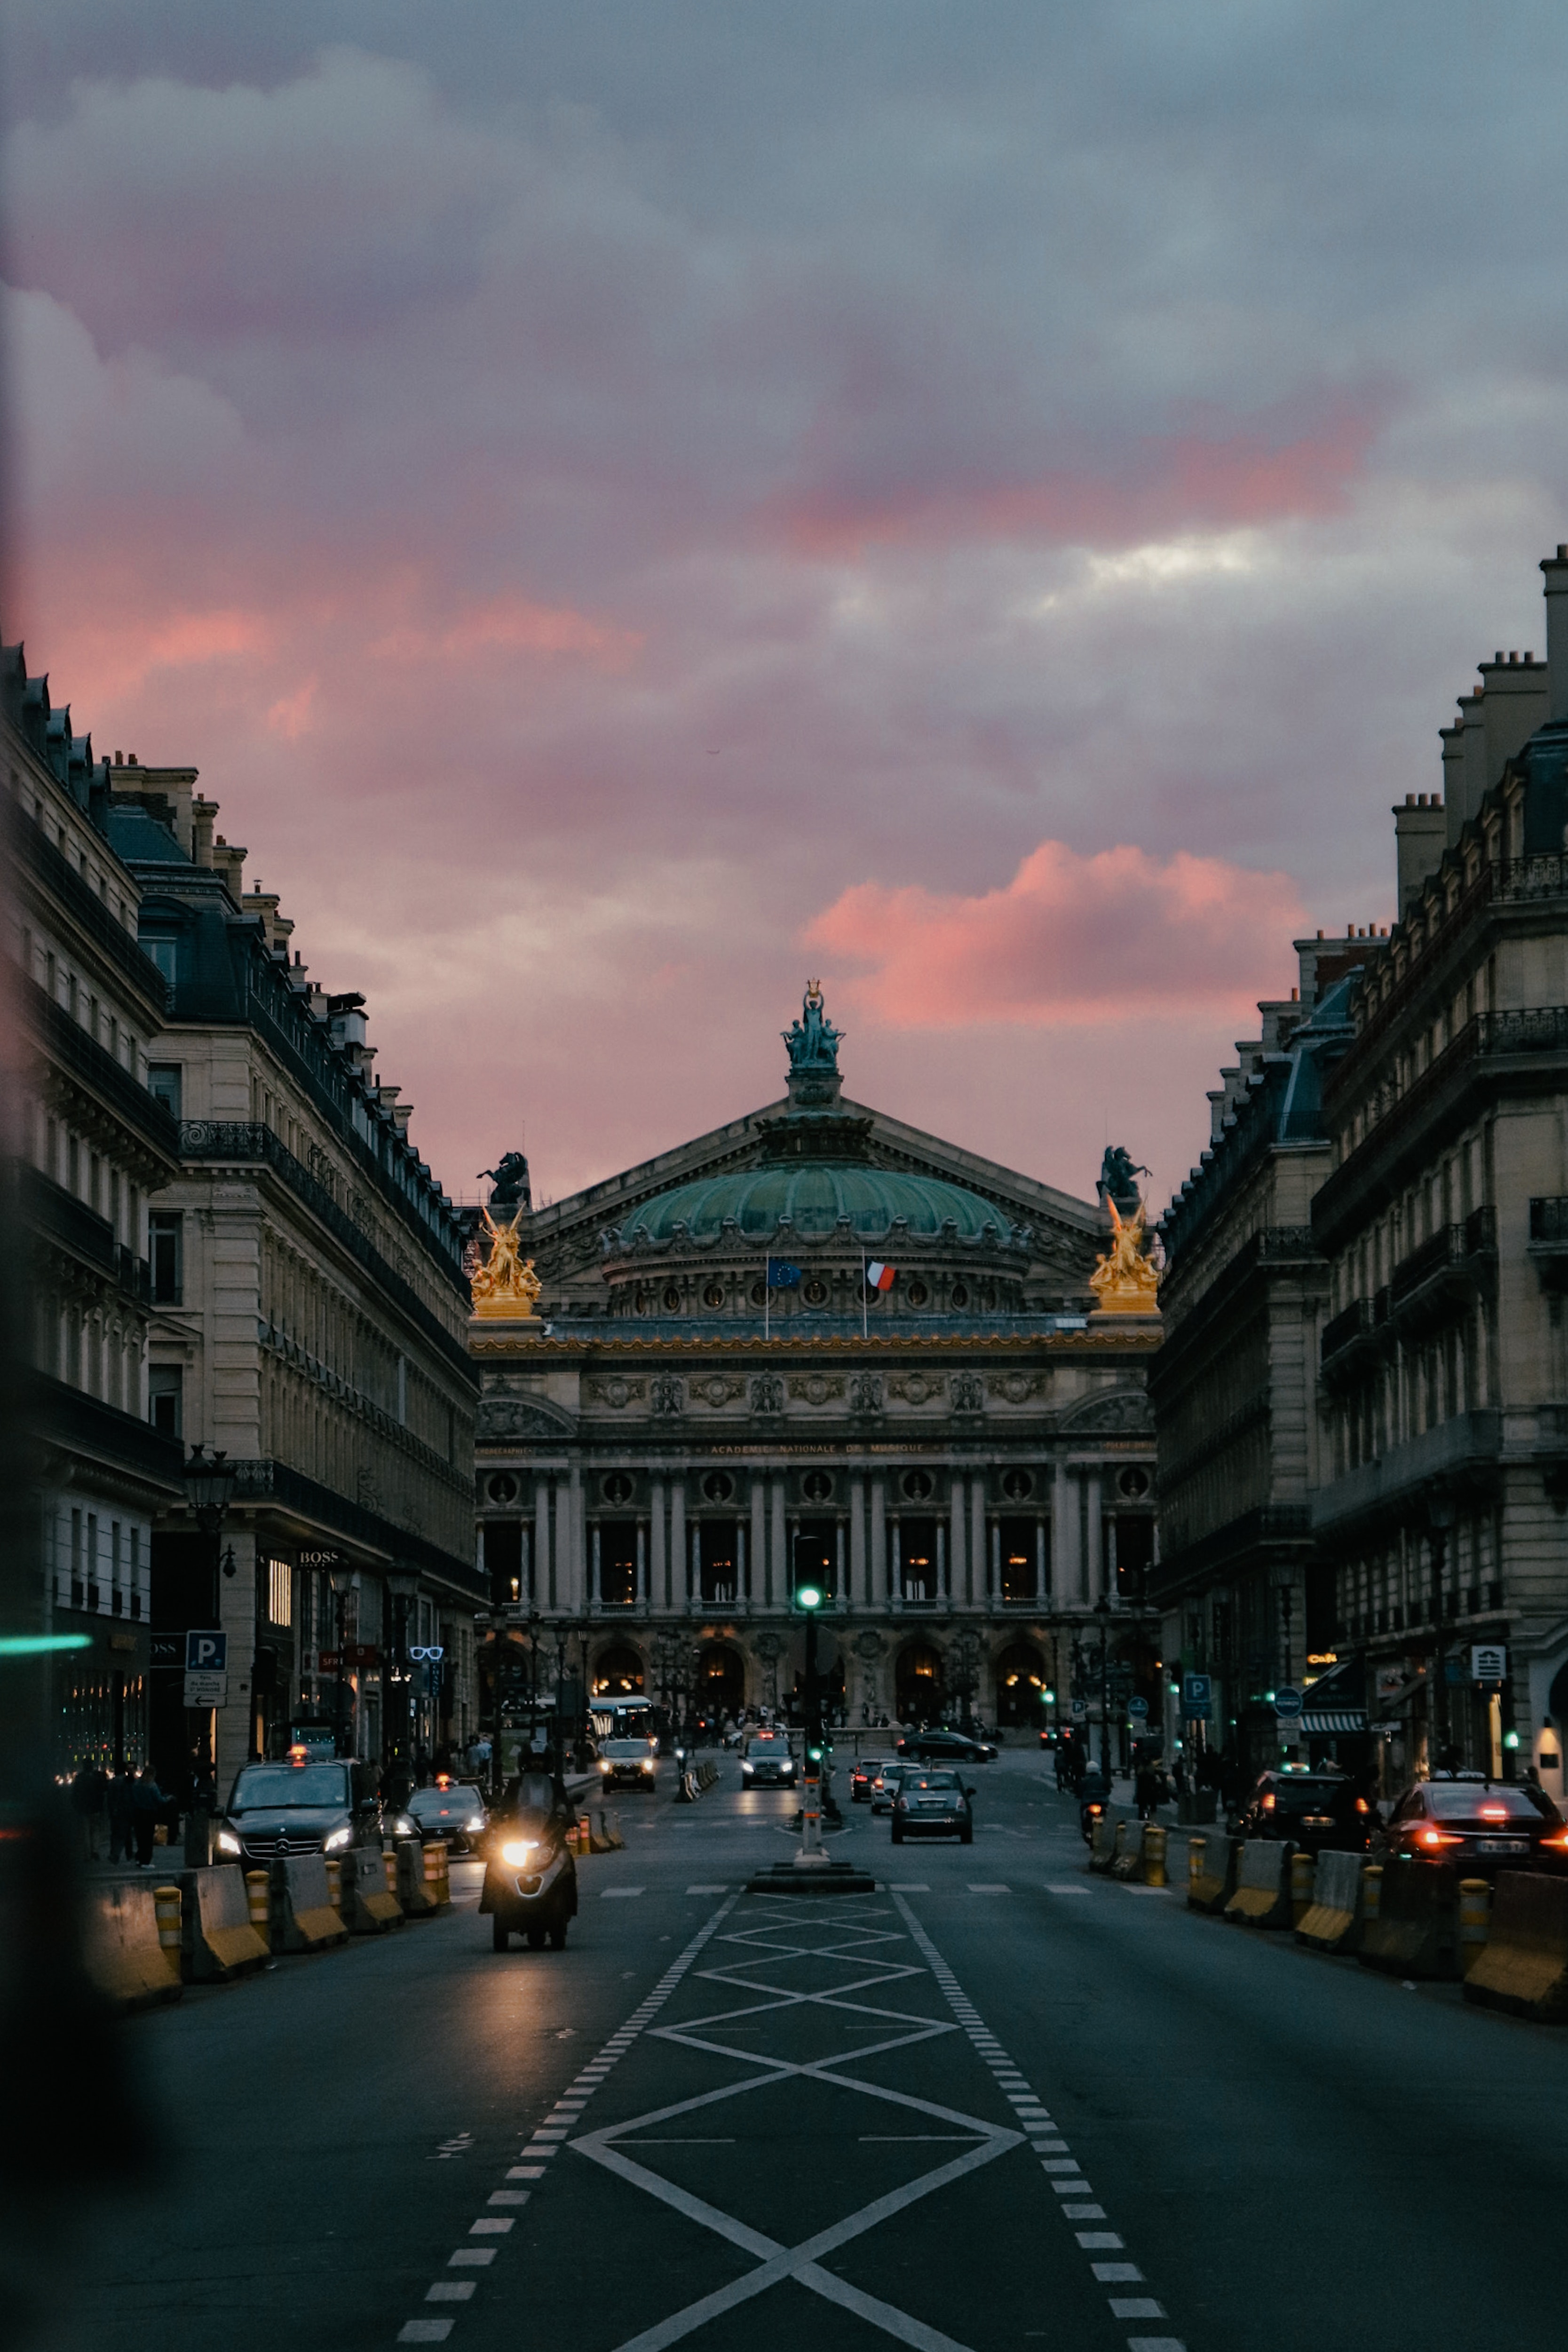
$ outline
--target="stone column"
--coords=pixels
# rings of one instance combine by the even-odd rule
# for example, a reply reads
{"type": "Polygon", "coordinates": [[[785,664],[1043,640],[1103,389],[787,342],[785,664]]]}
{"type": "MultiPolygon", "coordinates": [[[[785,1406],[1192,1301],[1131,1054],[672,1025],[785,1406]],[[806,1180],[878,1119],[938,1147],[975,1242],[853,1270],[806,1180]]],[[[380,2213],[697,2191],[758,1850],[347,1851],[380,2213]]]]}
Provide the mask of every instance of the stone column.
{"type": "Polygon", "coordinates": [[[1051,1540],[1054,1598],[1059,1607],[1080,1606],[1083,1599],[1079,1538],[1077,1489],[1064,1457],[1055,1462],[1052,1507],[1051,1540]]]}
{"type": "Polygon", "coordinates": [[[701,1522],[695,1519],[690,1523],[689,1552],[685,1601],[688,1611],[695,1605],[701,1607],[701,1522]]]}
{"type": "Polygon", "coordinates": [[[871,1482],[870,1559],[870,1604],[874,1608],[886,1608],[890,1598],[885,1510],[885,1479],[875,1475],[871,1482]]]}
{"type": "Polygon", "coordinates": [[[670,1503],[670,1531],[666,1591],[666,1605],[675,1609],[684,1608],[687,1552],[685,1480],[681,1476],[671,1480],[670,1503]]]}
{"type": "Polygon", "coordinates": [[[962,1476],[955,1476],[951,1488],[948,1537],[948,1565],[951,1595],[955,1602],[972,1602],[974,1597],[971,1569],[965,1537],[965,1485],[962,1476]]]}
{"type": "Polygon", "coordinates": [[[591,1574],[590,1580],[589,1607],[591,1612],[596,1611],[603,1602],[602,1576],[601,1530],[597,1521],[591,1530],[591,1574]]]}
{"type": "Polygon", "coordinates": [[[736,1606],[743,1611],[747,1592],[748,1564],[747,1538],[747,1522],[737,1518],[736,1528],[736,1606]]]}
{"type": "Polygon", "coordinates": [[[902,1602],[902,1571],[901,1521],[895,1513],[891,1525],[889,1553],[889,1576],[890,1596],[894,1606],[902,1602]]]}
{"type": "Polygon", "coordinates": [[[648,1571],[648,1528],[640,1517],[636,1527],[635,1600],[640,1610],[646,1607],[649,1591],[648,1571]]]}
{"type": "Polygon", "coordinates": [[[767,1583],[767,1519],[765,1482],[759,1477],[752,1479],[750,1493],[750,1543],[748,1552],[748,1575],[743,1596],[754,1601],[763,1598],[767,1583]]]}
{"type": "Polygon", "coordinates": [[[936,1526],[936,1599],[944,1601],[950,1598],[946,1538],[948,1530],[939,1519],[936,1526]]]}
{"type": "Polygon", "coordinates": [[[534,1580],[530,1589],[533,1601],[541,1610],[549,1606],[552,1599],[549,1497],[549,1480],[541,1475],[536,1485],[535,1538],[533,1548],[534,1580]]]}
{"type": "Polygon", "coordinates": [[[990,1548],[988,1536],[985,1482],[982,1476],[973,1476],[970,1483],[970,1511],[969,1552],[976,1599],[988,1605],[992,1580],[989,1568],[990,1548]]]}
{"type": "Polygon", "coordinates": [[[865,1521],[864,1480],[855,1476],[850,1483],[850,1536],[849,1597],[856,1606],[871,1605],[872,1598],[869,1583],[865,1521]]]}
{"type": "Polygon", "coordinates": [[[1051,1584],[1048,1543],[1048,1522],[1044,1515],[1037,1515],[1036,1532],[1036,1598],[1042,1605],[1050,1595],[1051,1584]]]}
{"type": "MultiPolygon", "coordinates": [[[[835,1584],[836,1597],[841,1603],[846,1598],[845,1564],[846,1550],[844,1520],[841,1516],[836,1521],[836,1556],[835,1584]]],[[[848,1689],[846,1684],[846,1705],[848,1702],[848,1689]]]]}
{"type": "Polygon", "coordinates": [[[1102,1509],[1102,1479],[1098,1466],[1087,1473],[1084,1481],[1085,1505],[1085,1559],[1084,1588],[1086,1601],[1092,1605],[1100,1598],[1104,1589],[1104,1572],[1102,1509]]]}
{"type": "Polygon", "coordinates": [[[999,1523],[993,1522],[989,1531],[990,1555],[990,1569],[988,1587],[988,1601],[994,1606],[1000,1603],[1002,1593],[999,1523]]]}
{"type": "Polygon", "coordinates": [[[664,1479],[656,1478],[651,1482],[649,1538],[649,1598],[655,1608],[667,1607],[668,1596],[666,1535],[666,1497],[664,1479]]]}
{"type": "Polygon", "coordinates": [[[556,1608],[562,1612],[570,1612],[573,1605],[572,1577],[572,1515],[570,1485],[565,1476],[558,1476],[554,1483],[554,1535],[552,1595],[556,1608]]]}
{"type": "Polygon", "coordinates": [[[586,1614],[587,1595],[586,1498],[580,1468],[573,1465],[570,1488],[570,1607],[573,1614],[580,1616],[586,1614]]]}
{"type": "Polygon", "coordinates": [[[772,1480],[770,1500],[770,1529],[767,1601],[769,1606],[784,1606],[789,1593],[786,1543],[785,1489],[783,1478],[777,1475],[772,1480]]]}

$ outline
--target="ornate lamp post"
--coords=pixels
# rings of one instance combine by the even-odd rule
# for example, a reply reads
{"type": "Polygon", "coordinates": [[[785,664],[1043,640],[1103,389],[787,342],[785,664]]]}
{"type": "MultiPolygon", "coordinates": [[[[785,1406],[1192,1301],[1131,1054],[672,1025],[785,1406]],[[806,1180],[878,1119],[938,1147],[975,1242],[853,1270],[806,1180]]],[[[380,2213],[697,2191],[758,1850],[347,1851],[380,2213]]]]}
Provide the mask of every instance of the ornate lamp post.
{"type": "MultiPolygon", "coordinates": [[[[202,1444],[193,1445],[182,1475],[187,1498],[200,1530],[208,1538],[210,1546],[210,1623],[215,1631],[221,1624],[220,1575],[235,1573],[231,1551],[225,1561],[222,1552],[222,1529],[237,1484],[238,1473],[224,1450],[216,1450],[209,1456],[202,1444]]],[[[206,1716],[204,1764],[214,1767],[216,1760],[212,1731],[213,1718],[210,1711],[206,1716]]]]}
{"type": "Polygon", "coordinates": [[[356,1581],[356,1571],[340,1561],[328,1570],[329,1583],[334,1598],[336,1673],[334,1695],[334,1753],[341,1757],[345,1752],[346,1686],[345,1680],[345,1661],[348,1597],[356,1581]]]}
{"type": "Polygon", "coordinates": [[[1103,1593],[1093,1607],[1099,1628],[1099,1661],[1102,1708],[1101,1766],[1109,1786],[1112,1779],[1109,1727],[1109,1689],[1108,1650],[1111,1605],[1109,1596],[1103,1593]]]}

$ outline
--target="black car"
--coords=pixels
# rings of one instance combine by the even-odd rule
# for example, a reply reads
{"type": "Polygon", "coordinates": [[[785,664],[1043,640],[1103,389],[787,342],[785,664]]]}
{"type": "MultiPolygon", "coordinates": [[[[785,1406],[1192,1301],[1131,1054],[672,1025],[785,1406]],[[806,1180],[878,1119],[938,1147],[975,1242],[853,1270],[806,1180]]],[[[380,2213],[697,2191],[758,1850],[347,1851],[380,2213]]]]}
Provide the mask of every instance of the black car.
{"type": "Polygon", "coordinates": [[[379,1843],[382,1827],[375,1767],[365,1762],[301,1756],[280,1762],[249,1764],[238,1771],[215,1841],[218,1856],[246,1864],[264,1864],[279,1855],[333,1854],[358,1845],[379,1843]]]}
{"type": "Polygon", "coordinates": [[[995,1746],[970,1735],[946,1728],[917,1732],[898,1742],[897,1754],[902,1759],[919,1762],[980,1763],[992,1761],[998,1752],[995,1746]]]}
{"type": "Polygon", "coordinates": [[[1559,1811],[1542,1790],[1531,1785],[1490,1782],[1479,1776],[1474,1779],[1437,1778],[1412,1786],[1397,1802],[1376,1849],[1391,1857],[1413,1856],[1455,1863],[1466,1876],[1490,1877],[1502,1868],[1542,1870],[1559,1874],[1568,1867],[1568,1830],[1559,1811]]]}
{"type": "Polygon", "coordinates": [[[855,1803],[871,1801],[875,1780],[883,1768],[883,1759],[865,1755],[858,1759],[853,1766],[851,1776],[851,1801],[855,1803]]]}
{"type": "Polygon", "coordinates": [[[956,1836],[962,1844],[970,1844],[973,1838],[972,1794],[955,1769],[934,1769],[927,1770],[904,1770],[892,1810],[892,1843],[900,1845],[908,1837],[931,1835],[956,1836]]]}
{"type": "Polygon", "coordinates": [[[1260,1775],[1235,1823],[1235,1834],[1256,1840],[1288,1840],[1314,1856],[1323,1849],[1357,1850],[1365,1848],[1375,1823],[1367,1799],[1358,1795],[1353,1783],[1343,1775],[1277,1769],[1260,1775]]]}
{"type": "Polygon", "coordinates": [[[779,1734],[762,1733],[753,1736],[747,1743],[741,1764],[742,1782],[748,1787],[773,1786],[795,1787],[799,1768],[787,1737],[779,1734]]]}
{"type": "Polygon", "coordinates": [[[413,1792],[402,1813],[412,1825],[411,1832],[423,1843],[443,1841],[455,1852],[471,1852],[482,1837],[487,1822],[487,1811],[481,1792],[474,1784],[442,1780],[413,1792]]]}

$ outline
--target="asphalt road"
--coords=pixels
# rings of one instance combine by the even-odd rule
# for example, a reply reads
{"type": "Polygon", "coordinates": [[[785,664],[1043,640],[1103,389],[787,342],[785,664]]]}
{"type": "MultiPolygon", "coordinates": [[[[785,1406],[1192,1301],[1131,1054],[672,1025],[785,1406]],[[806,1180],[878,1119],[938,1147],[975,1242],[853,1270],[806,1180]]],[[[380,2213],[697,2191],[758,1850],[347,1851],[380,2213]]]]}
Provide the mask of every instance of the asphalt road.
{"type": "Polygon", "coordinates": [[[747,1873],[787,1853],[785,1795],[742,1793],[735,1764],[695,1807],[625,1799],[626,1851],[580,1864],[582,1908],[566,1953],[493,1952],[469,1867],[453,1916],[185,2000],[127,2027],[166,2149],[141,2200],[84,2211],[78,2242],[40,2268],[43,2352],[139,2352],[210,2343],[230,2352],[336,2352],[448,2340],[455,2352],[732,2352],[886,2347],[1218,2352],[1548,2346],[1562,2327],[1554,2221],[1568,2197],[1568,2036],[1467,2010],[1452,1990],[1416,1990],[1185,1910],[1179,1897],[1088,1879],[1072,1813],[1033,1754],[979,1769],[976,1843],[890,1846],[887,1825],[857,1808],[833,1850],[875,1869],[877,1895],[818,1903],[745,1895],[747,1873]]]}

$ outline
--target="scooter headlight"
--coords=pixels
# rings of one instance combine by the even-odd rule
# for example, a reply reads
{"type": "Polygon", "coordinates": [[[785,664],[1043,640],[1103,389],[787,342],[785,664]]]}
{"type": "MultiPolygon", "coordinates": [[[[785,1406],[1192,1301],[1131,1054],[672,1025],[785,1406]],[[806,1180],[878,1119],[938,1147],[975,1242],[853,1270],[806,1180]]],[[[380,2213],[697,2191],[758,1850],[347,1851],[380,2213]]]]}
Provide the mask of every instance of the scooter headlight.
{"type": "Polygon", "coordinates": [[[516,1868],[526,1867],[531,1855],[537,1849],[537,1842],[511,1841],[502,1846],[502,1859],[507,1864],[516,1868]]]}

